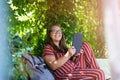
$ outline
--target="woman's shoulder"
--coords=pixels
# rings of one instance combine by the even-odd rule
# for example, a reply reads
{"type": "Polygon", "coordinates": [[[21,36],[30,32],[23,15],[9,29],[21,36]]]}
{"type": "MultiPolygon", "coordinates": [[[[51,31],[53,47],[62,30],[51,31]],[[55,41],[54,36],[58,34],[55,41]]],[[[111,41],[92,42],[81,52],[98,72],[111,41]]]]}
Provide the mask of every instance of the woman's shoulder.
{"type": "Polygon", "coordinates": [[[50,44],[46,44],[44,48],[45,49],[53,49],[51,45],[50,44]]]}
{"type": "Polygon", "coordinates": [[[50,44],[46,44],[43,50],[43,56],[50,55],[54,55],[54,50],[50,44]]]}

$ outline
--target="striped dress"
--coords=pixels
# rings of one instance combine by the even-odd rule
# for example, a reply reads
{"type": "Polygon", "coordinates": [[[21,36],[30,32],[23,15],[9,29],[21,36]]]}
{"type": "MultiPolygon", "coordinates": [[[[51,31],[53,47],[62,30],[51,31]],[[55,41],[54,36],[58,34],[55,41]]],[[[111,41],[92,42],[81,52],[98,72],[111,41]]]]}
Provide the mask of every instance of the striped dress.
{"type": "MultiPolygon", "coordinates": [[[[100,69],[99,68],[98,64],[96,62],[93,51],[91,47],[88,43],[84,42],[82,45],[82,50],[83,50],[81,54],[80,52],[80,55],[75,57],[75,59],[73,60],[69,60],[62,65],[62,66],[57,69],[53,71],[54,74],[57,79],[64,80],[64,77],[69,76],[67,77],[71,77],[80,78],[80,79],[81,80],[81,76],[82,77],[85,76],[89,77],[93,77],[94,79],[95,80],[105,80],[105,76],[103,71],[100,69]]],[[[58,53],[54,50],[52,46],[48,44],[49,45],[46,45],[43,51],[43,56],[52,55],[50,56],[55,56],[56,60],[57,59],[65,55],[65,53],[58,53]]],[[[94,80],[92,79],[82,79],[83,80],[94,80]]]]}

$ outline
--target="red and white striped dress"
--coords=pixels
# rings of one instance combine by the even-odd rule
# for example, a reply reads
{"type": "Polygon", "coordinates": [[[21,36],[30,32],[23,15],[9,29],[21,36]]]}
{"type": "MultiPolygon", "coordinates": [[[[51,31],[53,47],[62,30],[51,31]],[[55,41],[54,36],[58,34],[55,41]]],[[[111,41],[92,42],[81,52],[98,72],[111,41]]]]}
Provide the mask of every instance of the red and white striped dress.
{"type": "MultiPolygon", "coordinates": [[[[80,55],[75,58],[74,61],[70,60],[69,60],[60,67],[57,69],[53,71],[56,78],[62,80],[62,78],[66,77],[64,76],[77,77],[83,76],[94,77],[95,79],[96,80],[105,80],[105,76],[103,71],[100,69],[99,68],[98,64],[96,62],[93,51],[91,47],[88,43],[84,42],[82,46],[82,48],[83,52],[81,53],[80,54],[80,55]]],[[[56,59],[60,58],[60,57],[65,55],[65,53],[58,53],[54,50],[52,46],[48,44],[49,45],[46,45],[43,51],[43,56],[45,56],[50,55],[55,56],[56,59]]]]}

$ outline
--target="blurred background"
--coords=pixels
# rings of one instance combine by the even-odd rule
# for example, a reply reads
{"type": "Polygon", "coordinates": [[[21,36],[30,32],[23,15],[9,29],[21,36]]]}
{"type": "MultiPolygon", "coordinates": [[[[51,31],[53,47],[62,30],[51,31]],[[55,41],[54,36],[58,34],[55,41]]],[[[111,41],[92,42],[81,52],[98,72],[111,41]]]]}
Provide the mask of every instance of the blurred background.
{"type": "MultiPolygon", "coordinates": [[[[27,75],[24,71],[23,65],[21,62],[21,56],[29,52],[34,55],[40,56],[42,55],[42,51],[45,45],[46,41],[46,30],[51,24],[56,23],[60,24],[61,26],[67,42],[67,46],[69,47],[72,45],[72,41],[73,35],[75,32],[82,33],[84,36],[83,41],[86,41],[90,43],[94,51],[94,54],[96,58],[108,58],[108,51],[107,46],[105,40],[104,29],[103,15],[102,10],[103,12],[103,7],[102,5],[104,1],[102,0],[6,0],[0,2],[3,2],[4,2],[5,6],[1,6],[1,9],[4,8],[2,12],[5,10],[9,11],[7,12],[2,13],[1,17],[0,18],[3,19],[3,14],[4,16],[6,13],[6,17],[4,19],[8,21],[4,23],[8,25],[0,26],[1,30],[4,29],[6,34],[7,33],[9,34],[7,35],[1,32],[0,34],[0,38],[1,40],[3,36],[6,36],[7,41],[6,42],[9,49],[8,55],[9,53],[11,56],[10,61],[12,64],[11,74],[12,76],[11,80],[27,80],[26,75],[27,75]],[[3,28],[5,27],[6,29],[3,28]]],[[[0,4],[1,5],[3,4],[1,3],[0,4]]]]}

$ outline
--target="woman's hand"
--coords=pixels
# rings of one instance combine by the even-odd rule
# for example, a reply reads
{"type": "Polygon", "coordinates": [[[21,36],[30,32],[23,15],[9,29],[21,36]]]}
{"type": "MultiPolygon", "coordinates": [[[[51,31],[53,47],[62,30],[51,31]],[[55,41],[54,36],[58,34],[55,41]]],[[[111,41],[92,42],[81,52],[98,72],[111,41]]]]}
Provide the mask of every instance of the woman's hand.
{"type": "Polygon", "coordinates": [[[71,58],[76,52],[76,50],[74,46],[72,46],[72,47],[68,49],[68,51],[71,58]]]}

